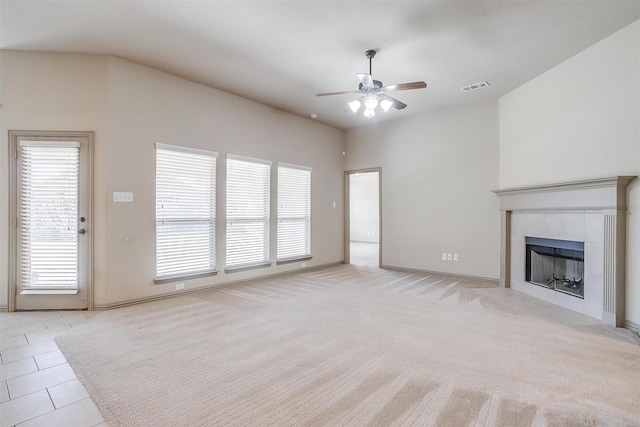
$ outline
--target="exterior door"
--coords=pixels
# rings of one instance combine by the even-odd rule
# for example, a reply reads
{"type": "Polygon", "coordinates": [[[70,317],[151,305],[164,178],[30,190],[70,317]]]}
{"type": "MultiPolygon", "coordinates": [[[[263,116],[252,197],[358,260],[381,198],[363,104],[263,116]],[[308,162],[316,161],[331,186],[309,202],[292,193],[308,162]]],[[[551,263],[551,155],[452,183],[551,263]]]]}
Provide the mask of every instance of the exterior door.
{"type": "Polygon", "coordinates": [[[10,138],[14,161],[12,181],[13,223],[15,230],[12,241],[12,269],[15,310],[50,309],[91,309],[91,258],[92,253],[91,180],[91,147],[93,140],[93,132],[12,132],[10,138]]]}

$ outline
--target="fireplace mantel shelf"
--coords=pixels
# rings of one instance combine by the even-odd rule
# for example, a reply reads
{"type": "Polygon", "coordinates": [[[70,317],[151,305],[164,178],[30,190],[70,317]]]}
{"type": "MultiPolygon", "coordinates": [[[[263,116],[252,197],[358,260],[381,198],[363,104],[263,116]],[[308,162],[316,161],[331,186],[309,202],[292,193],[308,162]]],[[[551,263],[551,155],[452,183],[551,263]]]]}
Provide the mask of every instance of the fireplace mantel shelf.
{"type": "Polygon", "coordinates": [[[626,188],[637,176],[617,176],[611,177],[570,182],[503,189],[492,191],[500,198],[500,210],[505,211],[538,210],[546,210],[623,209],[627,209],[626,188]]]}
{"type": "Polygon", "coordinates": [[[625,187],[634,180],[637,176],[617,176],[613,177],[609,177],[560,183],[546,184],[512,188],[493,190],[494,193],[499,196],[515,194],[560,191],[584,189],[590,189],[606,187],[625,187]]]}

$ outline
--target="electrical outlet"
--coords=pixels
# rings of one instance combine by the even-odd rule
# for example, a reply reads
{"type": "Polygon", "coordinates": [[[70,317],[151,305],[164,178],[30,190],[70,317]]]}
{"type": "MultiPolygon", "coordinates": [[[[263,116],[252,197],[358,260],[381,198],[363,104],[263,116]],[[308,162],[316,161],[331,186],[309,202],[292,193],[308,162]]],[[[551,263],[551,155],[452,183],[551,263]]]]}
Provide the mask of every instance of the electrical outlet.
{"type": "Polygon", "coordinates": [[[459,254],[455,253],[454,255],[453,253],[453,260],[455,261],[459,261],[459,254]]]}
{"type": "Polygon", "coordinates": [[[444,261],[448,260],[447,259],[447,255],[446,253],[442,253],[441,258],[444,261]]]}
{"type": "Polygon", "coordinates": [[[176,290],[179,290],[184,289],[184,283],[178,283],[174,286],[176,286],[176,290]]]}
{"type": "Polygon", "coordinates": [[[452,255],[451,253],[447,253],[447,260],[450,261],[452,260],[452,255]]]}
{"type": "Polygon", "coordinates": [[[305,268],[307,265],[307,263],[306,262],[302,262],[301,264],[301,268],[305,268]]]}

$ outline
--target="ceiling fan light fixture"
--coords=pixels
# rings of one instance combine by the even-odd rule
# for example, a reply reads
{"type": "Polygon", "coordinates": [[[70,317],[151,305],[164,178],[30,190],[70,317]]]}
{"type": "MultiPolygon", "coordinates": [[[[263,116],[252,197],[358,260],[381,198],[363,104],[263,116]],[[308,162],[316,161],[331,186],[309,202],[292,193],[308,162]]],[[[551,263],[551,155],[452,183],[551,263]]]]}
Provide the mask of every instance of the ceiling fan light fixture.
{"type": "Polygon", "coordinates": [[[394,103],[386,99],[384,99],[380,101],[380,105],[384,112],[388,112],[388,111],[392,106],[393,104],[394,103]]]}
{"type": "Polygon", "coordinates": [[[357,100],[353,101],[348,103],[348,104],[353,113],[355,113],[358,111],[362,104],[360,100],[357,100]]]}
{"type": "Polygon", "coordinates": [[[378,104],[378,100],[376,96],[375,95],[371,95],[366,98],[364,103],[366,108],[370,110],[374,110],[377,106],[378,104]]]}
{"type": "Polygon", "coordinates": [[[372,59],[376,54],[376,50],[369,50],[364,53],[369,61],[369,74],[358,73],[357,76],[360,81],[357,91],[349,91],[318,93],[316,96],[329,96],[349,94],[357,94],[358,99],[347,103],[354,114],[363,111],[363,115],[369,119],[377,115],[375,110],[387,112],[393,107],[398,110],[402,110],[408,106],[404,103],[388,95],[386,91],[400,91],[416,89],[424,89],[428,85],[423,81],[419,81],[397,84],[386,86],[379,80],[374,80],[372,76],[372,59]]]}

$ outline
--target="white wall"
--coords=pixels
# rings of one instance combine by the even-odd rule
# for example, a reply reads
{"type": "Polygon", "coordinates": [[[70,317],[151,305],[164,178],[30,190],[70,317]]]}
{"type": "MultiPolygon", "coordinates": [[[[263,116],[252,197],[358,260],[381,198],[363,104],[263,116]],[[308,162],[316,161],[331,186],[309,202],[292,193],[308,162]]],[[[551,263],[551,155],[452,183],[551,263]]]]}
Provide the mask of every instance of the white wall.
{"type": "MultiPolygon", "coordinates": [[[[541,75],[500,99],[500,187],[505,188],[622,175],[640,175],[640,20],[632,24],[541,75]]],[[[636,180],[629,188],[627,275],[627,319],[640,325],[640,180],[636,180]]]]}
{"type": "Polygon", "coordinates": [[[403,119],[376,126],[372,126],[351,130],[346,133],[346,170],[376,167],[382,167],[382,265],[497,279],[499,275],[499,200],[491,191],[498,187],[498,106],[496,101],[454,110],[450,110],[403,119]],[[459,253],[459,262],[441,260],[441,252],[459,253]]]}
{"type": "Polygon", "coordinates": [[[379,243],[379,172],[368,172],[361,174],[353,174],[349,175],[350,183],[349,190],[350,210],[349,208],[350,217],[349,226],[350,240],[358,242],[379,243]]]}
{"type": "MultiPolygon", "coordinates": [[[[224,269],[224,157],[229,153],[301,165],[312,167],[312,260],[307,262],[309,267],[343,261],[343,135],[339,130],[117,58],[104,56],[3,52],[2,85],[3,89],[2,138],[6,145],[6,129],[53,130],[96,130],[95,173],[95,240],[94,279],[95,301],[97,307],[170,293],[176,287],[172,284],[154,285],[155,272],[155,143],[160,142],[219,151],[217,237],[218,269],[224,269]],[[135,201],[129,205],[112,203],[113,191],[132,191],[135,201]]],[[[301,268],[295,263],[229,274],[220,271],[217,276],[184,281],[186,290],[301,268]]],[[[0,268],[2,305],[6,307],[7,281],[7,230],[3,226],[0,230],[2,246],[0,268]]],[[[7,150],[0,150],[2,154],[2,223],[8,223],[6,206],[7,150]]],[[[275,221],[272,222],[272,258],[275,258],[275,221]]]]}

